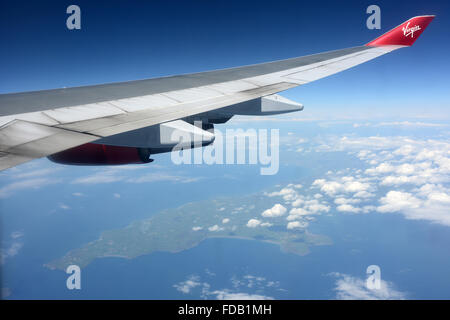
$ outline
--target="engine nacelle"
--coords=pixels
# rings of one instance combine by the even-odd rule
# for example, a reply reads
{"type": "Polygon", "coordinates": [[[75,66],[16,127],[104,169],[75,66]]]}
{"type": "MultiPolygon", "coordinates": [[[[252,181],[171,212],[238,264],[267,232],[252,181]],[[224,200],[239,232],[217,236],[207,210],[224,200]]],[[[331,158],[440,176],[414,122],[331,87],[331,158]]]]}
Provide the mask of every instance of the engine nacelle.
{"type": "Polygon", "coordinates": [[[100,139],[93,143],[89,143],[72,148],[52,155],[47,158],[56,163],[75,165],[108,165],[139,164],[151,162],[150,155],[160,153],[169,152],[176,146],[185,149],[209,145],[214,141],[213,124],[202,124],[201,128],[193,125],[181,120],[177,120],[162,124],[128,132],[100,139]],[[185,138],[180,140],[180,136],[185,138]]]}
{"type": "Polygon", "coordinates": [[[150,157],[150,150],[147,148],[125,147],[121,146],[113,146],[101,144],[87,143],[52,155],[47,158],[56,163],[75,165],[112,165],[135,164],[141,164],[153,161],[150,157]]]}
{"type": "Polygon", "coordinates": [[[103,138],[96,141],[96,143],[119,146],[149,148],[152,154],[170,151],[175,145],[187,148],[200,145],[205,146],[212,143],[214,140],[213,126],[205,123],[203,128],[198,127],[182,120],[177,120],[169,122],[119,134],[103,138]],[[180,135],[188,138],[186,143],[180,143],[180,135]]]}

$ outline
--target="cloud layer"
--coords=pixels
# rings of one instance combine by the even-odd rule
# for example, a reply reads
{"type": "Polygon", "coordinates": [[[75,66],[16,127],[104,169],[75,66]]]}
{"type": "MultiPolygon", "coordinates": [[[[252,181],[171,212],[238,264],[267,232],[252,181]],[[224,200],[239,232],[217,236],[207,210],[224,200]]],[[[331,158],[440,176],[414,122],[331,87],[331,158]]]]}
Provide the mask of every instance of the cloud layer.
{"type": "Polygon", "coordinates": [[[343,300],[401,300],[406,299],[406,294],[395,289],[392,283],[381,280],[381,284],[379,289],[368,289],[366,285],[366,280],[345,274],[337,273],[333,273],[330,275],[336,277],[336,280],[334,290],[336,293],[336,299],[343,300]]]}

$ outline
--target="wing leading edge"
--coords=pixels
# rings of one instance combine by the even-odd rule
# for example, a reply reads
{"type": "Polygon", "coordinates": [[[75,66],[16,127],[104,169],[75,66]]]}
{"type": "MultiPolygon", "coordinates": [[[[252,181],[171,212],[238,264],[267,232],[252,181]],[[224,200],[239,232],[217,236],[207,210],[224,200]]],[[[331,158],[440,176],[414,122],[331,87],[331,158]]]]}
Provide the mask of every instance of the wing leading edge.
{"type": "Polygon", "coordinates": [[[235,68],[160,78],[90,86],[0,95],[0,171],[35,158],[46,156],[89,142],[113,135],[196,115],[270,95],[329,76],[413,43],[435,16],[420,16],[412,18],[366,45],[284,60],[235,68]]]}

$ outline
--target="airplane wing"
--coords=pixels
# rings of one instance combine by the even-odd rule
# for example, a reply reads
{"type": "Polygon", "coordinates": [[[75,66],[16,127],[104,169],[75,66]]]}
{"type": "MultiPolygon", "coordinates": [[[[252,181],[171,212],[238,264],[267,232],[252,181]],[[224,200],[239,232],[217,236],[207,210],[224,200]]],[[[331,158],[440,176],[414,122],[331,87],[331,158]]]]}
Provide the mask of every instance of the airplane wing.
{"type": "Polygon", "coordinates": [[[435,16],[426,15],[412,18],[366,45],[284,60],[221,70],[135,81],[40,91],[6,94],[0,95],[0,171],[33,159],[51,155],[75,147],[107,137],[139,129],[225,108],[263,97],[320,79],[368,61],[397,49],[412,45],[435,16]]]}

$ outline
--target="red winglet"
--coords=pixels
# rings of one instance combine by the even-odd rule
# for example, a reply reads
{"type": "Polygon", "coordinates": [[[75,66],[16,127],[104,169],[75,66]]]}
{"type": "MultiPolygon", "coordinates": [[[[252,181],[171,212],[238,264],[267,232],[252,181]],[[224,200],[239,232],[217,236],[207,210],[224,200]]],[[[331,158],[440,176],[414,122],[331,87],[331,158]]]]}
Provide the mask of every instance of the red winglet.
{"type": "Polygon", "coordinates": [[[400,25],[372,41],[366,44],[366,46],[373,46],[396,45],[411,46],[425,29],[435,16],[433,15],[425,15],[411,18],[400,25]]]}

